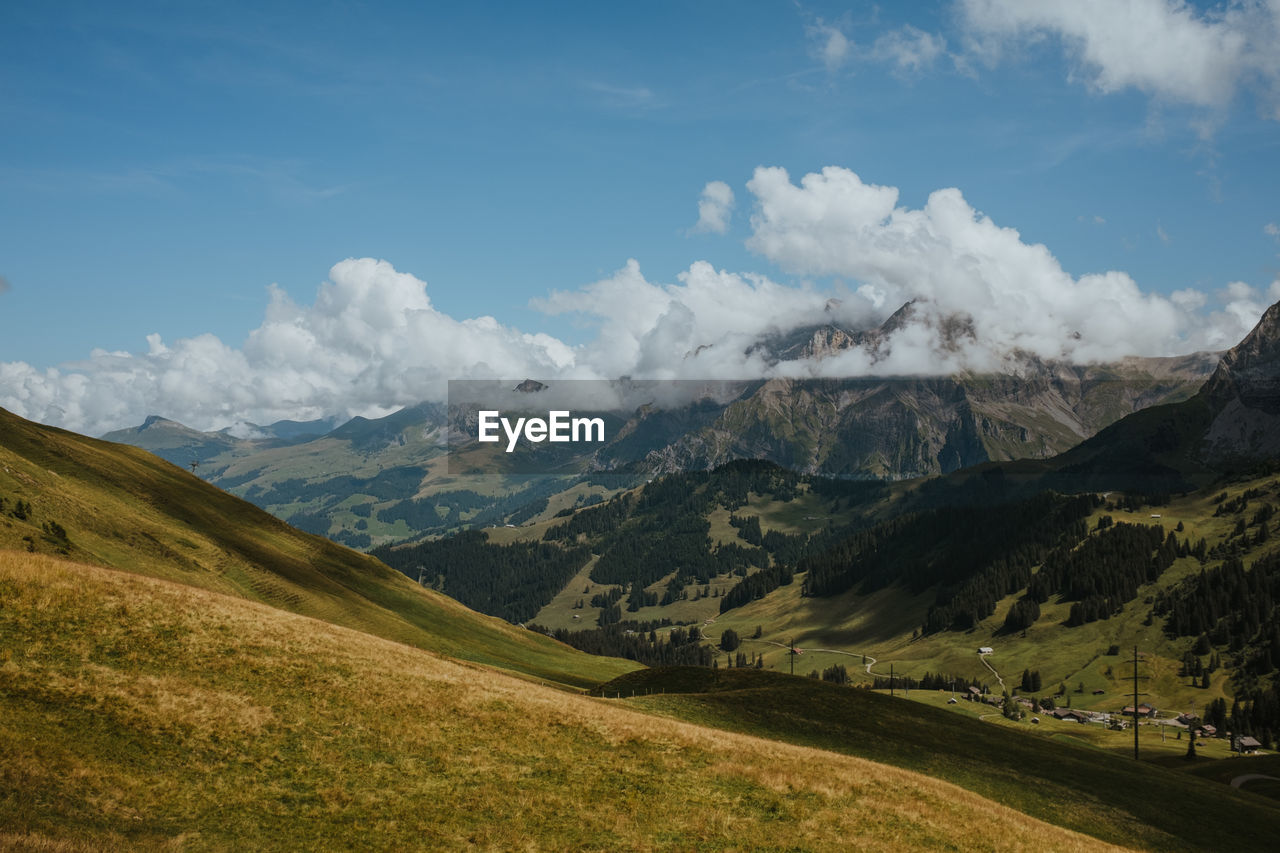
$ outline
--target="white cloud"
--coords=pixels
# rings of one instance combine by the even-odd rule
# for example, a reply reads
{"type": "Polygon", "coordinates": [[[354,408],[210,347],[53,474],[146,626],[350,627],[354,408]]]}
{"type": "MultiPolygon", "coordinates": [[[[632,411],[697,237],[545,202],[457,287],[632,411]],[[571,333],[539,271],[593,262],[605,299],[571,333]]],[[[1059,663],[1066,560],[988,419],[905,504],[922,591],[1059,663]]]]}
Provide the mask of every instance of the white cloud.
{"type": "Polygon", "coordinates": [[[762,276],[718,271],[707,262],[696,262],[680,275],[677,284],[654,284],[645,279],[636,260],[630,260],[625,267],[610,277],[575,291],[556,291],[544,299],[534,300],[534,306],[551,314],[573,313],[595,318],[600,334],[578,352],[578,368],[603,377],[632,376],[636,378],[755,378],[765,375],[767,367],[760,356],[748,357],[746,352],[765,335],[831,320],[861,327],[879,318],[866,300],[856,297],[831,305],[831,294],[808,287],[785,287],[762,276]]]}
{"type": "Polygon", "coordinates": [[[153,333],[140,353],[93,351],[85,361],[43,370],[21,362],[0,363],[0,405],[25,417],[95,434],[137,423],[154,412],[203,430],[350,415],[381,416],[410,403],[443,399],[448,378],[740,378],[924,373],[1017,368],[1017,353],[1085,362],[1135,355],[1166,355],[1233,346],[1252,328],[1268,302],[1280,299],[1280,280],[1263,290],[1234,281],[1213,296],[1191,288],[1163,296],[1142,291],[1129,274],[1114,271],[1071,276],[1043,244],[1031,244],[972,208],[958,189],[939,189],[918,210],[901,206],[897,188],[866,183],[851,170],[830,167],[793,183],[785,169],[761,167],[747,185],[754,201],[748,247],[788,271],[823,283],[782,284],[761,275],[720,270],[698,260],[672,283],[650,282],[633,259],[607,278],[574,290],[552,292],[532,304],[547,313],[584,315],[596,329],[595,339],[574,348],[547,334],[520,332],[486,316],[458,320],[434,308],[425,282],[382,261],[352,258],[335,265],[310,304],[298,304],[279,288],[271,287],[263,321],[237,349],[208,334],[169,342],[153,333]],[[775,363],[764,344],[777,335],[829,322],[847,329],[870,329],[913,298],[912,317],[875,350],[851,348],[822,359],[775,363]]]}
{"type": "Polygon", "coordinates": [[[692,230],[693,233],[714,233],[723,234],[727,232],[734,203],[734,193],[728,184],[720,181],[713,181],[706,184],[700,196],[698,204],[699,218],[692,230]]]}
{"type": "Polygon", "coordinates": [[[812,44],[815,57],[821,60],[829,73],[837,72],[851,57],[853,45],[840,27],[825,23],[821,18],[805,29],[812,44]]]}
{"type": "Polygon", "coordinates": [[[1161,242],[1168,246],[1171,242],[1171,238],[1160,223],[1157,223],[1156,229],[1156,233],[1161,242]]]}
{"type": "Polygon", "coordinates": [[[905,26],[879,36],[871,49],[871,59],[888,62],[894,66],[895,72],[901,75],[913,75],[929,69],[946,51],[946,40],[939,35],[926,32],[910,25],[905,26]]]}
{"type": "Polygon", "coordinates": [[[479,378],[555,374],[573,364],[573,350],[551,336],[522,334],[486,316],[458,321],[432,308],[424,282],[381,261],[360,258],[335,264],[311,306],[298,306],[281,290],[272,287],[264,321],[240,350],[208,334],[166,344],[158,335],[148,336],[148,352],[136,354],[95,351],[85,361],[43,371],[21,362],[0,364],[0,405],[26,417],[94,434],[138,423],[145,414],[160,413],[197,428],[219,428],[241,421],[268,423],[284,418],[309,419],[332,415],[379,415],[424,399],[441,399],[447,379],[468,376],[479,378]]]}
{"type": "Polygon", "coordinates": [[[1072,277],[1043,244],[1026,244],[1015,229],[999,226],[969,205],[958,189],[935,190],[921,210],[898,206],[897,188],[866,184],[852,171],[832,166],[792,183],[785,169],[758,168],[748,186],[756,201],[748,247],[794,273],[849,278],[886,294],[886,304],[893,307],[913,298],[923,298],[921,323],[935,326],[931,354],[940,358],[955,351],[972,365],[991,365],[1018,349],[1043,357],[1085,361],[1106,360],[1132,354],[1157,355],[1221,348],[1237,341],[1254,325],[1262,309],[1233,290],[1223,294],[1224,310],[1205,316],[1197,313],[1195,291],[1183,291],[1176,299],[1143,292],[1127,273],[1113,271],[1072,277]],[[948,343],[940,330],[956,315],[972,320],[973,339],[948,343]]]}
{"type": "Polygon", "coordinates": [[[1112,93],[1133,88],[1165,101],[1215,109],[1225,107],[1243,85],[1257,89],[1267,110],[1280,119],[1280,49],[1280,5],[1272,0],[1245,0],[1202,12],[1180,0],[1042,0],[1031,4],[1021,0],[959,0],[960,16],[977,52],[991,65],[1001,60],[1005,46],[1049,36],[1058,36],[1077,63],[1079,75],[1097,92],[1112,93]]]}
{"type": "Polygon", "coordinates": [[[1280,226],[1273,222],[1268,222],[1263,228],[1263,232],[1268,235],[1279,240],[1280,240],[1280,226]]]}

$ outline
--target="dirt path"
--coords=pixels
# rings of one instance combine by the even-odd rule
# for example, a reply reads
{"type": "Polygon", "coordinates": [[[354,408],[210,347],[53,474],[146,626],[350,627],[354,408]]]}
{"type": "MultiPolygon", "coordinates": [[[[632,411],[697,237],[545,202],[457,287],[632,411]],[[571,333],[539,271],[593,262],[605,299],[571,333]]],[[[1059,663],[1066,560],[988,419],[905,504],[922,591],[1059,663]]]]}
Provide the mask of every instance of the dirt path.
{"type": "Polygon", "coordinates": [[[1002,691],[1006,688],[1002,678],[998,672],[994,669],[987,660],[987,654],[980,654],[979,657],[986,668],[994,675],[1000,686],[1002,691]]]}
{"type": "Polygon", "coordinates": [[[1280,781],[1280,778],[1272,776],[1260,774],[1245,774],[1233,778],[1229,784],[1234,788],[1240,788],[1247,783],[1251,781],[1262,780],[1267,780],[1280,781]]]}

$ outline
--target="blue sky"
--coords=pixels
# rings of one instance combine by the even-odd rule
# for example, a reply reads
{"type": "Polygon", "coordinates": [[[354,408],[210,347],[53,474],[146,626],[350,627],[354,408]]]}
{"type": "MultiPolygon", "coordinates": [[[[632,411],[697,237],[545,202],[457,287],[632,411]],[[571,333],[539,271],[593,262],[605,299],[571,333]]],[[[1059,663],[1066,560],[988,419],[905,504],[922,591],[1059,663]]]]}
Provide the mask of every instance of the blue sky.
{"type": "MultiPolygon", "coordinates": [[[[302,354],[263,356],[245,343],[270,322],[268,302],[276,298],[289,326],[310,329],[309,371],[320,374],[350,342],[320,345],[318,289],[345,258],[381,259],[418,282],[382,290],[351,272],[351,291],[390,311],[412,310],[422,281],[432,310],[455,322],[491,315],[509,339],[542,332],[577,353],[533,364],[608,373],[610,334],[632,334],[639,352],[660,336],[608,313],[547,313],[548,301],[570,308],[575,293],[620,305],[636,293],[657,293],[667,316],[694,264],[844,299],[867,283],[890,303],[913,294],[907,273],[851,255],[885,235],[850,241],[819,188],[775,222],[764,210],[781,197],[752,183],[759,167],[784,168],[793,186],[830,166],[898,192],[889,208],[921,213],[934,191],[957,188],[971,216],[1017,232],[1020,245],[1042,244],[1067,277],[1042,286],[1073,291],[1084,277],[1117,270],[1137,289],[1129,300],[1185,294],[1159,335],[1135,336],[1134,351],[1170,352],[1212,345],[1201,326],[1234,336],[1275,298],[1280,248],[1279,10],[1260,3],[1190,6],[1158,0],[1089,4],[966,0],[934,3],[233,3],[4,3],[0,21],[0,404],[41,420],[99,430],[160,408],[210,427],[246,418],[394,408],[426,388],[386,385],[377,399],[327,387],[272,408],[256,398],[229,405],[172,398],[157,373],[178,384],[196,375],[265,386],[288,381],[266,368],[302,354]],[[733,193],[722,230],[699,223],[698,199],[710,181],[733,193]],[[113,388],[128,404],[86,403],[84,387],[113,388]],[[186,352],[178,344],[212,334],[221,347],[186,352]],[[203,374],[183,374],[180,364],[211,359],[203,374]],[[132,355],[94,363],[94,350],[132,355]],[[625,276],[631,258],[643,278],[625,276]]],[[[923,252],[943,267],[978,251],[953,235],[923,252]]],[[[994,248],[988,276],[1033,275],[994,248]]],[[[424,367],[381,354],[383,374],[424,367]]],[[[523,375],[516,351],[509,360],[469,360],[523,375]]],[[[908,241],[940,230],[930,214],[908,241]]],[[[940,278],[925,295],[964,290],[940,278]]],[[[375,322],[363,334],[391,334],[375,322]]]]}

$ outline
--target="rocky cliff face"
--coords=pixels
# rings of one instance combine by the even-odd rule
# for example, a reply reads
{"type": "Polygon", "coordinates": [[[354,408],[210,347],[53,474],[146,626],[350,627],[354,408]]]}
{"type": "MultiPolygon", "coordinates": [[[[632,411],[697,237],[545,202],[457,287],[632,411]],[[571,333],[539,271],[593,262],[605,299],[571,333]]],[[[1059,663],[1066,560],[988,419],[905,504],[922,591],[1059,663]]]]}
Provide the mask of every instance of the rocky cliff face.
{"type": "Polygon", "coordinates": [[[1082,366],[1025,359],[1019,375],[936,377],[878,379],[772,379],[725,407],[713,421],[649,452],[646,460],[660,472],[710,468],[738,458],[763,458],[799,471],[849,477],[905,478],[947,472],[983,462],[1050,457],[1062,452],[1128,414],[1153,405],[1183,400],[1193,395],[1217,361],[1210,353],[1173,359],[1131,359],[1115,365],[1082,366]]]}
{"type": "Polygon", "coordinates": [[[1280,455],[1280,301],[1267,310],[1255,328],[1240,343],[1225,354],[1201,393],[1211,406],[1214,416],[1202,449],[1204,458],[1211,462],[1236,458],[1253,459],[1280,455]]]}

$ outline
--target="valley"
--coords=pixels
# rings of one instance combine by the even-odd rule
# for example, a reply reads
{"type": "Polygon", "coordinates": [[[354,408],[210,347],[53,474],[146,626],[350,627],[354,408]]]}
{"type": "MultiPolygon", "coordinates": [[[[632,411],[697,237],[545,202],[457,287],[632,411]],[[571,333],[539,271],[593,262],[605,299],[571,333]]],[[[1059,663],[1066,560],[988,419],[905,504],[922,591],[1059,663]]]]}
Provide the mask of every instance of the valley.
{"type": "MultiPolygon", "coordinates": [[[[1280,822],[1269,757],[1236,755],[1272,749],[1279,734],[1280,587],[1280,478],[1255,433],[1202,453],[1200,435],[1231,436],[1239,400],[1258,401],[1251,378],[1274,350],[1256,334],[1226,356],[1214,379],[1188,400],[1129,415],[1064,455],[963,468],[947,476],[896,480],[834,480],[755,459],[629,481],[601,473],[526,483],[544,495],[525,517],[492,509],[508,499],[478,483],[468,496],[479,528],[358,552],[302,531],[144,451],[0,415],[0,699],[8,797],[0,800],[6,845],[219,848],[250,835],[282,849],[376,835],[386,845],[722,848],[744,831],[762,848],[842,845],[979,848],[998,836],[1005,847],[1205,849],[1228,837],[1233,850],[1268,849],[1280,822]],[[1136,647],[1144,718],[1136,730],[1142,761],[1132,760],[1132,652],[1136,647]],[[1116,488],[1053,491],[1067,479],[1116,488]],[[1201,812],[1167,808],[1184,797],[1202,804],[1201,812]],[[1179,489],[1142,493],[1134,479],[1179,489]],[[1197,754],[1189,761],[1192,730],[1203,725],[1197,754]]],[[[421,487],[413,475],[390,468],[367,479],[385,496],[421,487]]],[[[1248,423],[1272,417],[1267,396],[1248,423]]]]}

